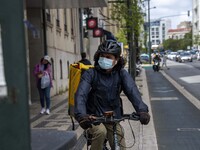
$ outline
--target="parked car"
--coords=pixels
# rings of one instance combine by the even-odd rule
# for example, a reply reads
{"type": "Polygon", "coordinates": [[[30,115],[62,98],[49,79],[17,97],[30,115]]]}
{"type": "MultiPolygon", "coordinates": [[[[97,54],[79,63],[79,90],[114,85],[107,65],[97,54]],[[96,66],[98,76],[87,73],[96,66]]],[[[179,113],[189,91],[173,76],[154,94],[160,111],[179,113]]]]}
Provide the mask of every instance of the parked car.
{"type": "Polygon", "coordinates": [[[140,57],[140,62],[143,63],[148,63],[149,61],[149,55],[147,54],[141,54],[140,57]]]}
{"type": "Polygon", "coordinates": [[[172,50],[165,50],[165,53],[168,54],[172,52],[172,50]]]}
{"type": "Polygon", "coordinates": [[[197,60],[200,60],[200,52],[197,52],[197,60]]]}
{"type": "Polygon", "coordinates": [[[192,59],[197,59],[197,55],[196,51],[192,50],[188,51],[191,53],[192,57],[192,59]]]}
{"type": "Polygon", "coordinates": [[[183,62],[187,61],[192,62],[193,61],[192,56],[189,52],[184,52],[180,53],[180,54],[178,58],[178,62],[183,62]]]}
{"type": "Polygon", "coordinates": [[[167,57],[167,58],[171,60],[175,60],[175,58],[177,54],[177,52],[172,52],[168,54],[167,57]]]}
{"type": "Polygon", "coordinates": [[[175,57],[175,61],[179,62],[178,61],[178,57],[181,55],[179,54],[185,51],[182,50],[178,50],[176,56],[175,57]]]}

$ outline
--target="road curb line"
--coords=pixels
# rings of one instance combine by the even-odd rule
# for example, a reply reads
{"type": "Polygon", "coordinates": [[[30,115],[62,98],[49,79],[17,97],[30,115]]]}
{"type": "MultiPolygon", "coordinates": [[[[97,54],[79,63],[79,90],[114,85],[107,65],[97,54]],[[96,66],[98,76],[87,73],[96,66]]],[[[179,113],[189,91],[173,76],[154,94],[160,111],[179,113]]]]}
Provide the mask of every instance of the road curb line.
{"type": "Polygon", "coordinates": [[[157,140],[156,136],[154,123],[153,120],[154,120],[153,117],[150,101],[149,93],[148,89],[148,85],[147,82],[145,69],[143,67],[142,72],[142,74],[141,74],[143,77],[143,93],[142,97],[145,103],[148,105],[149,109],[149,113],[151,117],[151,120],[148,125],[145,126],[143,125],[140,126],[140,135],[139,150],[158,150],[157,140]]]}
{"type": "Polygon", "coordinates": [[[174,80],[168,75],[163,71],[160,71],[165,78],[175,86],[177,90],[183,94],[194,106],[200,110],[200,100],[199,100],[191,94],[185,89],[174,80]]]}

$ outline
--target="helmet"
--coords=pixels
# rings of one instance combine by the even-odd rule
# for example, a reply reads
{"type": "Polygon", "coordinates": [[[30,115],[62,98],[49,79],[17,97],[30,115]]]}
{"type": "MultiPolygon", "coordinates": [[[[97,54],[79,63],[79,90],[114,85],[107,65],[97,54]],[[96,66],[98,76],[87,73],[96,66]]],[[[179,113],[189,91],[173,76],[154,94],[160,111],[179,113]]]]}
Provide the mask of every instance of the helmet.
{"type": "Polygon", "coordinates": [[[99,45],[97,52],[100,53],[105,53],[112,54],[118,57],[120,56],[121,52],[121,48],[117,41],[111,40],[107,40],[105,41],[99,45]]]}

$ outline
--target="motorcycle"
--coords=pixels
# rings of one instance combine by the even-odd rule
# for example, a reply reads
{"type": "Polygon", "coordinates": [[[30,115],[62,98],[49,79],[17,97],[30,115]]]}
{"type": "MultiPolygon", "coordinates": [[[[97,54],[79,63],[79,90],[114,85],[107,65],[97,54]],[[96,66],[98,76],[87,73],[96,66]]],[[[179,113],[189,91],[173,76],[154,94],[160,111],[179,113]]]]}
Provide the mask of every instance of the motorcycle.
{"type": "Polygon", "coordinates": [[[160,69],[160,65],[159,61],[154,61],[153,68],[154,72],[158,72],[160,69]]]}
{"type": "Polygon", "coordinates": [[[137,63],[136,66],[136,76],[139,76],[141,73],[142,69],[141,64],[137,63]]]}

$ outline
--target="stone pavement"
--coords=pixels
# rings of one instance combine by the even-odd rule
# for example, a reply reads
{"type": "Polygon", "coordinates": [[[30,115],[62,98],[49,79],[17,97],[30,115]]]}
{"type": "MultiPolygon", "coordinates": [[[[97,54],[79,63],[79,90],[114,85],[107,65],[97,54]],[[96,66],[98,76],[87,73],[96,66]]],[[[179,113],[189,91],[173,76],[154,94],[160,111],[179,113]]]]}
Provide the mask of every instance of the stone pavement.
{"type": "MultiPolygon", "coordinates": [[[[51,98],[51,115],[43,115],[39,114],[41,108],[39,103],[33,103],[30,107],[30,118],[32,133],[36,131],[38,134],[43,132],[56,132],[54,131],[61,132],[59,136],[64,136],[63,133],[67,136],[70,135],[71,139],[67,139],[60,138],[54,145],[56,144],[61,147],[57,148],[51,146],[49,150],[65,149],[68,150],[86,150],[86,140],[83,135],[82,136],[83,131],[75,120],[75,131],[72,131],[72,125],[71,120],[67,112],[67,101],[68,93],[63,93],[63,94],[51,98]],[[76,141],[76,145],[72,148],[75,143],[76,141]],[[72,134],[76,133],[76,136],[72,134]],[[77,141],[74,139],[77,138],[77,141]],[[60,144],[59,142],[60,139],[60,144]]],[[[151,119],[150,123],[146,126],[141,125],[140,122],[130,121],[130,123],[133,129],[135,137],[135,143],[133,147],[126,149],[129,150],[157,150],[157,143],[156,136],[154,128],[153,118],[151,110],[151,107],[149,99],[148,86],[147,86],[145,70],[143,68],[140,76],[136,78],[136,82],[142,95],[142,97],[145,102],[149,107],[150,111],[151,119]]],[[[134,142],[133,137],[130,126],[127,120],[121,123],[124,128],[125,132],[126,144],[127,147],[131,146],[134,142]]],[[[134,111],[131,104],[122,92],[121,96],[123,100],[124,113],[130,113],[134,111]]],[[[34,139],[32,134],[32,144],[33,150],[47,150],[41,148],[39,149],[38,145],[34,144],[38,142],[38,135],[34,139]]],[[[48,146],[49,141],[40,135],[39,137],[42,141],[42,144],[48,146]]],[[[59,134],[53,137],[58,138],[59,134]]]]}

